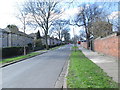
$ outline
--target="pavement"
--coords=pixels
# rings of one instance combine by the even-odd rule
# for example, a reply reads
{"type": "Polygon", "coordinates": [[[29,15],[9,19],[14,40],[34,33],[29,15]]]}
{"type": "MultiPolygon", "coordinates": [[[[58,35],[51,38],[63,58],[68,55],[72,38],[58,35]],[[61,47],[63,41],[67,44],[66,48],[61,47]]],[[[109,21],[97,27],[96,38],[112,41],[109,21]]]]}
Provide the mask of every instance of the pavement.
{"type": "Polygon", "coordinates": [[[64,46],[54,50],[46,51],[48,52],[43,54],[27,59],[20,62],[15,63],[2,68],[2,88],[54,88],[57,80],[58,80],[59,75],[60,75],[67,60],[69,60],[69,56],[71,52],[70,50],[72,46],[73,45],[66,45],[64,46]]]}
{"type": "Polygon", "coordinates": [[[120,61],[116,58],[111,56],[109,56],[96,52],[94,52],[90,50],[88,50],[80,46],[79,47],[79,48],[87,58],[88,58],[93,62],[98,65],[102,70],[103,68],[103,71],[107,73],[108,76],[112,77],[112,78],[115,82],[120,83],[120,70],[117,68],[120,68],[120,62],[118,65],[118,61],[120,61]]]}

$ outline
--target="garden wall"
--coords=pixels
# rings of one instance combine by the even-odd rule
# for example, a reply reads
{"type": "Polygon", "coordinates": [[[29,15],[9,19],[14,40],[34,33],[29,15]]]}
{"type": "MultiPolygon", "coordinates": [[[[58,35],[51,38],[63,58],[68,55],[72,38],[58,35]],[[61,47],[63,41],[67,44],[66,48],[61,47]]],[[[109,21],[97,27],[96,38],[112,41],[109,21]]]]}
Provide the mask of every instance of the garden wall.
{"type": "Polygon", "coordinates": [[[87,48],[87,42],[81,42],[81,46],[85,48],[87,48]]]}
{"type": "MultiPolygon", "coordinates": [[[[120,34],[116,33],[113,34],[103,38],[99,38],[95,39],[93,45],[94,43],[94,51],[102,53],[110,56],[119,57],[120,59],[120,34]]],[[[81,45],[86,48],[87,43],[86,42],[82,42],[82,44],[81,45]]]]}

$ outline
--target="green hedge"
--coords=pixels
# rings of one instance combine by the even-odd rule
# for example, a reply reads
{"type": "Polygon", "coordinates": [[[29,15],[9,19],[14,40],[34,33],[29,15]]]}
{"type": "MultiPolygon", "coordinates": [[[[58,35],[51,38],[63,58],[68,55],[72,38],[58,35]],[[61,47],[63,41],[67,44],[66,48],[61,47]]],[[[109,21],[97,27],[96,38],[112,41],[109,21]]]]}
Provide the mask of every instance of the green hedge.
{"type": "Polygon", "coordinates": [[[41,50],[45,49],[45,45],[42,45],[38,47],[34,47],[34,51],[41,50]]]}
{"type": "MultiPolygon", "coordinates": [[[[2,48],[2,58],[7,58],[20,55],[23,55],[24,51],[24,48],[22,47],[5,47],[7,48],[2,48]]],[[[28,54],[29,50],[29,47],[26,47],[26,51],[28,54]]]]}

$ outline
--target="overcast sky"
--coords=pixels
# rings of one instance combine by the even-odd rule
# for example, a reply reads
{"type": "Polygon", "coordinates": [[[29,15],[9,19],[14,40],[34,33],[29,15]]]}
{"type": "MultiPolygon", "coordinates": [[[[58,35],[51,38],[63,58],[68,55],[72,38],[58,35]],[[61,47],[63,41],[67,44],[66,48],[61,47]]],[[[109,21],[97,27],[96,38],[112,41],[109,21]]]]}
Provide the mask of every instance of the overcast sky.
{"type": "MultiPolygon", "coordinates": [[[[0,7],[0,28],[4,28],[9,24],[14,24],[18,26],[19,28],[21,24],[21,22],[19,21],[20,20],[16,18],[17,12],[17,7],[18,9],[17,5],[24,2],[26,0],[1,0],[0,7]]],[[[68,15],[70,17],[71,16],[72,17],[76,12],[77,14],[78,8],[77,7],[71,6],[70,5],[71,8],[65,11],[65,14],[64,12],[63,18],[68,18],[68,15]]],[[[113,10],[110,15],[109,17],[112,18],[113,15],[117,15],[115,14],[118,12],[113,10]]],[[[80,29],[83,29],[81,28],[76,27],[75,31],[76,29],[75,33],[78,34],[80,29]]],[[[110,2],[116,1],[120,1],[118,0],[96,0],[98,1],[110,1],[108,2],[112,1],[110,2]]],[[[73,29],[72,25],[70,28],[71,28],[70,32],[72,36],[73,36],[72,32],[73,34],[72,27],[73,29]]],[[[29,30],[25,33],[29,33],[28,34],[35,31],[31,30],[29,30]]],[[[81,3],[81,1],[83,2],[84,1],[95,1],[95,0],[80,0],[81,3]]],[[[76,0],[74,1],[80,1],[78,0],[76,0]]]]}

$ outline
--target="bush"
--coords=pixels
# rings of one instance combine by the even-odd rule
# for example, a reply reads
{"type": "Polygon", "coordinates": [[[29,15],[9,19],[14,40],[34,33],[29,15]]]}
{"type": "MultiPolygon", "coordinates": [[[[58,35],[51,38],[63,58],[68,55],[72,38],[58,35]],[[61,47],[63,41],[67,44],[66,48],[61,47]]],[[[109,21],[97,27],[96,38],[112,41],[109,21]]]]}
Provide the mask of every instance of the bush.
{"type": "Polygon", "coordinates": [[[43,46],[42,43],[41,39],[36,39],[35,42],[36,47],[42,47],[43,46]]]}
{"type": "Polygon", "coordinates": [[[33,49],[33,47],[31,43],[29,43],[28,46],[29,51],[32,51],[33,49]]]}
{"type": "Polygon", "coordinates": [[[34,47],[34,51],[41,50],[45,48],[45,45],[42,45],[38,47],[34,47]]]}
{"type": "MultiPolygon", "coordinates": [[[[24,48],[22,47],[5,47],[7,48],[2,48],[2,58],[7,58],[20,55],[23,55],[24,51],[24,48]]],[[[29,52],[29,48],[27,46],[26,48],[27,54],[29,52]]]]}

